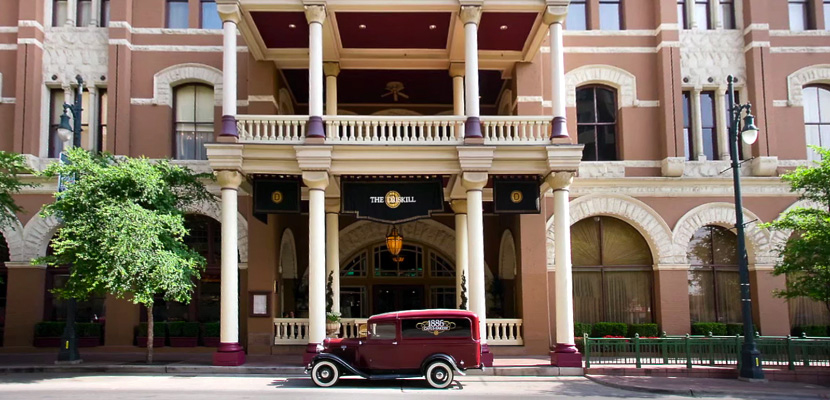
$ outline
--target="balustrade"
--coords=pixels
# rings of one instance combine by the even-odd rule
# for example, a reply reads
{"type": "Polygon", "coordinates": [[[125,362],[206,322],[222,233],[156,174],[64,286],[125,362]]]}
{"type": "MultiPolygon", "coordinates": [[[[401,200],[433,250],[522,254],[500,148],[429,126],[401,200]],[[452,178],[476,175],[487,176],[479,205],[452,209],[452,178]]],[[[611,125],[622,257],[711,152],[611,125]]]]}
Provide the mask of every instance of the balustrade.
{"type": "Polygon", "coordinates": [[[303,143],[305,139],[308,116],[288,116],[270,115],[266,116],[246,115],[241,115],[237,117],[237,127],[239,134],[239,142],[246,142],[287,143],[303,143]]]}
{"type": "Polygon", "coordinates": [[[551,117],[545,116],[481,116],[482,130],[483,137],[486,144],[542,144],[550,142],[551,117]]]}
{"type": "Polygon", "coordinates": [[[465,118],[460,116],[437,116],[423,117],[401,116],[327,116],[325,120],[326,126],[326,142],[341,144],[457,144],[463,142],[465,118]]]}

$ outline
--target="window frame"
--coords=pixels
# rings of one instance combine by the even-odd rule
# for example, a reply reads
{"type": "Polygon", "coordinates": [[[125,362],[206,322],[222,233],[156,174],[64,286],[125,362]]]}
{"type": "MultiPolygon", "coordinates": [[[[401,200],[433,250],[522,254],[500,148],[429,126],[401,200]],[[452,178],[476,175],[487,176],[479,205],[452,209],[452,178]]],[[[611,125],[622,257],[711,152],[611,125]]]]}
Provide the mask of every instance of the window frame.
{"type": "Polygon", "coordinates": [[[687,4],[687,0],[677,0],[678,20],[678,24],[681,29],[686,30],[691,29],[689,22],[687,4]]]}
{"type": "Polygon", "coordinates": [[[718,125],[719,119],[717,109],[717,92],[714,90],[704,90],[700,92],[698,101],[700,104],[700,109],[701,113],[700,118],[701,125],[700,130],[702,134],[701,151],[707,157],[707,161],[720,160],[718,134],[718,125]],[[712,115],[711,127],[704,119],[704,106],[703,101],[704,95],[711,96],[711,117],[712,115]],[[709,157],[705,143],[706,134],[706,130],[711,131],[711,145],[712,157],[709,157]]]}
{"type": "Polygon", "coordinates": [[[718,0],[717,4],[719,9],[720,17],[720,21],[723,29],[728,30],[732,30],[737,29],[737,19],[735,14],[736,10],[734,0],[718,0]],[[728,5],[731,11],[730,14],[731,17],[728,21],[725,17],[723,12],[724,6],[726,6],[728,5]]]}
{"type": "MultiPolygon", "coordinates": [[[[192,82],[173,87],[173,101],[172,106],[173,118],[173,138],[172,143],[173,159],[178,160],[193,160],[204,161],[208,158],[201,159],[198,148],[192,157],[178,158],[178,151],[179,149],[177,143],[180,132],[178,128],[180,124],[188,124],[193,126],[193,134],[197,133],[197,127],[204,125],[205,126],[209,125],[213,128],[215,125],[215,119],[216,105],[212,100],[213,120],[209,122],[193,121],[179,122],[177,114],[179,97],[178,92],[187,88],[193,87],[195,92],[198,87],[210,88],[213,93],[213,98],[215,98],[215,87],[201,82],[192,82]]],[[[196,110],[198,106],[198,98],[194,95],[194,118],[195,120],[196,110]]],[[[208,133],[213,137],[215,128],[208,133]]]]}
{"type": "Polygon", "coordinates": [[[599,17],[597,30],[610,31],[618,31],[625,30],[623,14],[623,0],[598,0],[597,16],[599,17]],[[602,25],[602,14],[603,4],[617,4],[617,28],[615,29],[604,28],[602,25]]]}
{"type": "Polygon", "coordinates": [[[712,18],[711,11],[712,11],[711,7],[710,0],[692,0],[692,11],[695,16],[695,28],[701,30],[711,30],[714,28],[712,18]],[[704,5],[705,7],[706,20],[705,21],[706,24],[704,28],[700,25],[701,21],[697,17],[697,11],[698,5],[704,5]]]}
{"type": "Polygon", "coordinates": [[[588,22],[589,18],[588,9],[588,0],[572,0],[568,8],[568,14],[565,21],[565,29],[573,31],[584,31],[589,30],[589,24],[588,22]],[[582,5],[583,9],[582,21],[584,25],[584,29],[574,29],[568,25],[568,21],[573,14],[571,12],[574,4],[582,5]]]}
{"type": "MultiPolygon", "coordinates": [[[[821,111],[822,107],[821,96],[821,90],[830,92],[830,86],[821,84],[814,84],[810,85],[805,85],[803,89],[813,88],[817,88],[815,102],[818,115],[818,122],[808,122],[805,114],[804,118],[804,125],[805,141],[806,145],[810,145],[807,135],[808,133],[807,126],[816,126],[818,129],[818,137],[819,143],[811,145],[816,145],[826,148],[830,148],[830,143],[822,144],[821,137],[821,128],[826,127],[830,132],[830,115],[827,116],[828,122],[823,122],[824,117],[821,111]]],[[[807,160],[819,160],[820,158],[817,153],[813,152],[809,147],[805,147],[807,152],[806,157],[807,160]],[[811,155],[815,155],[817,158],[811,158],[811,155]]],[[[803,102],[809,101],[805,95],[804,97],[803,102]]],[[[806,113],[806,103],[804,108],[806,113]]]]}
{"type": "MultiPolygon", "coordinates": [[[[620,112],[618,100],[618,93],[616,89],[607,85],[597,84],[591,84],[587,85],[576,87],[576,92],[583,90],[593,90],[593,106],[594,122],[579,122],[577,116],[577,132],[580,126],[593,126],[595,149],[595,161],[616,161],[620,160],[620,144],[619,138],[620,134],[618,125],[620,118],[620,112]],[[598,135],[599,126],[614,126],[615,148],[613,159],[601,159],[599,145],[598,135]],[[597,89],[609,91],[612,95],[614,115],[614,122],[599,122],[597,99],[597,89]]],[[[577,115],[579,115],[578,108],[577,103],[577,115]]]]}
{"type": "Polygon", "coordinates": [[[214,28],[215,27],[205,27],[205,17],[204,19],[205,10],[204,8],[206,3],[211,3],[216,4],[216,0],[199,0],[199,29],[207,29],[216,30],[223,29],[223,22],[220,17],[219,22],[219,26],[214,28]]]}
{"type": "Polygon", "coordinates": [[[109,27],[110,23],[111,15],[111,0],[101,0],[99,13],[99,27],[109,27]]]}
{"type": "Polygon", "coordinates": [[[809,0],[788,0],[787,4],[788,6],[788,29],[791,31],[801,31],[814,30],[815,28],[812,23],[812,14],[809,0]],[[803,11],[801,17],[803,24],[803,29],[794,29],[792,24],[793,20],[793,16],[791,12],[791,6],[795,4],[800,4],[803,11]]]}

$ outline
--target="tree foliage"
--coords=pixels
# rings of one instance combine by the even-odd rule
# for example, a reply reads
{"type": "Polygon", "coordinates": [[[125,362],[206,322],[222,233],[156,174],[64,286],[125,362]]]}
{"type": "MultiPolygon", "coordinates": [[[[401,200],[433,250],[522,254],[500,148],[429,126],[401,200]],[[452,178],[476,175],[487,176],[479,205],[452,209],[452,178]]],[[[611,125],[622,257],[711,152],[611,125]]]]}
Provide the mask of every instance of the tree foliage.
{"type": "Polygon", "coordinates": [[[797,207],[785,213],[778,220],[764,225],[770,229],[795,233],[783,248],[778,249],[782,258],[773,271],[775,275],[785,274],[787,278],[786,289],[775,292],[780,297],[789,298],[806,297],[823,303],[830,313],[830,150],[812,146],[822,156],[822,160],[813,166],[799,168],[782,176],[782,180],[790,184],[791,191],[799,193],[800,199],[817,203],[821,208],[797,207]]]}
{"type": "Polygon", "coordinates": [[[0,151],[0,227],[6,227],[11,226],[16,220],[15,213],[22,211],[13,199],[13,195],[19,193],[23,188],[35,186],[34,184],[21,182],[20,177],[21,174],[27,174],[32,172],[26,164],[24,157],[20,154],[0,151]]]}

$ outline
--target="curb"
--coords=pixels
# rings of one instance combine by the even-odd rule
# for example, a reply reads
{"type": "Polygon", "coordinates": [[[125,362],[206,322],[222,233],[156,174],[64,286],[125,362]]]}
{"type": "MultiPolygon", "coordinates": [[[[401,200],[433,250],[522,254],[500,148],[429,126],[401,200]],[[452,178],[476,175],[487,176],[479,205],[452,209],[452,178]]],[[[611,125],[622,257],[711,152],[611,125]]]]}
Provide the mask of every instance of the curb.
{"type": "Polygon", "coordinates": [[[671,389],[647,387],[622,384],[607,381],[596,375],[585,375],[586,378],[595,383],[612,388],[638,392],[659,394],[674,395],[689,397],[727,396],[744,395],[758,396],[763,398],[775,396],[779,397],[783,396],[794,399],[826,399],[828,398],[815,394],[786,393],[786,395],[778,393],[771,393],[736,391],[706,390],[680,389],[671,389]]]}

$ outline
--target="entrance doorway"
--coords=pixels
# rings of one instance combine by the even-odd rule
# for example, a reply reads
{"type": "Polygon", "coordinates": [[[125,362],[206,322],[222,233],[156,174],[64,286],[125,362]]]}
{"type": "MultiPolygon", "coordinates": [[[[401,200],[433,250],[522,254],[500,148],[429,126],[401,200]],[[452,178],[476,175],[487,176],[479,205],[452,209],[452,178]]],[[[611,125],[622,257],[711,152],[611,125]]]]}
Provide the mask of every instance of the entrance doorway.
{"type": "Polygon", "coordinates": [[[373,314],[377,314],[394,311],[426,308],[427,306],[424,296],[424,287],[416,285],[374,285],[373,302],[373,314]]]}

